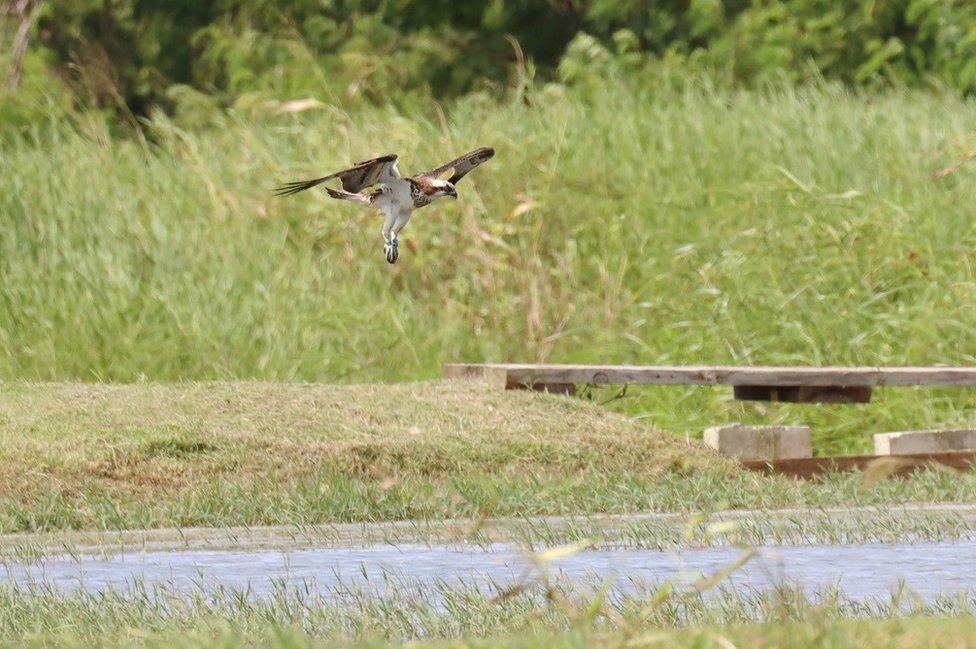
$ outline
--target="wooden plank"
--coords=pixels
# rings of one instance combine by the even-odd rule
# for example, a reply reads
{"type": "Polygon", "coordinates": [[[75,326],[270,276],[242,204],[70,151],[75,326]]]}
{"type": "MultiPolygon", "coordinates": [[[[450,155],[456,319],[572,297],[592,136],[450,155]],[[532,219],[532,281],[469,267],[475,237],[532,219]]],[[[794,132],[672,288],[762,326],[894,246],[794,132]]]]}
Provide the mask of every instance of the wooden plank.
{"type": "Polygon", "coordinates": [[[789,387],[827,386],[832,387],[923,386],[976,387],[976,367],[794,367],[678,366],[578,365],[490,364],[450,364],[444,366],[444,377],[468,373],[503,373],[507,385],[531,385],[535,383],[568,383],[601,385],[624,384],[663,385],[715,385],[789,387]]]}
{"type": "Polygon", "coordinates": [[[918,454],[894,456],[865,455],[803,458],[780,460],[748,460],[740,462],[745,468],[767,474],[779,474],[802,478],[810,478],[832,471],[864,470],[876,463],[879,471],[890,471],[893,475],[906,476],[921,468],[935,464],[963,471],[969,470],[976,462],[976,451],[961,451],[948,453],[918,454]]]}
{"type": "Polygon", "coordinates": [[[738,400],[801,403],[870,403],[873,388],[865,386],[848,387],[848,386],[745,386],[736,385],[734,389],[734,398],[738,400]]]}

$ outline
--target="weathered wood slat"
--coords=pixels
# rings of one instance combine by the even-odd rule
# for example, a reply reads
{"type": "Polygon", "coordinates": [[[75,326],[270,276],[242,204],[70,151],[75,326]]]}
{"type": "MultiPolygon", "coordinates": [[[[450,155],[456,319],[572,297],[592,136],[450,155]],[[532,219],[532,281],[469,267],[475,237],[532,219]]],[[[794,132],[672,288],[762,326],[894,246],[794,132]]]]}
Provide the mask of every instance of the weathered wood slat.
{"type": "Polygon", "coordinates": [[[591,384],[600,385],[623,384],[661,385],[721,385],[775,387],[865,387],[888,386],[945,386],[968,387],[976,386],[976,367],[774,367],[574,365],[491,364],[449,364],[444,366],[444,377],[459,378],[463,376],[478,376],[509,387],[539,384],[591,384]]]}
{"type": "Polygon", "coordinates": [[[870,403],[873,388],[866,386],[749,386],[735,385],[734,390],[734,398],[738,400],[804,403],[870,403]]]}
{"type": "Polygon", "coordinates": [[[908,475],[921,468],[935,464],[959,470],[969,470],[976,462],[976,451],[959,451],[959,452],[903,455],[893,456],[866,455],[804,458],[779,460],[748,460],[740,462],[745,468],[767,474],[779,474],[802,478],[810,478],[832,471],[864,470],[876,462],[884,462],[892,474],[902,476],[908,475]]]}

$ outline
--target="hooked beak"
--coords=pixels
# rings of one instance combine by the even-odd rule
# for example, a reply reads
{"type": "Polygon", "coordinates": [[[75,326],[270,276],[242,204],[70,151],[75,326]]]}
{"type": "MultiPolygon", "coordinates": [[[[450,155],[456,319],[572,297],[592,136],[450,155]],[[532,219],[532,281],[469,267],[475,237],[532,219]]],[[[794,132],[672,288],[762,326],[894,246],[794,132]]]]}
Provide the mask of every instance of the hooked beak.
{"type": "Polygon", "coordinates": [[[455,199],[459,198],[458,197],[457,193],[455,188],[451,187],[446,190],[446,195],[453,197],[455,199]]]}

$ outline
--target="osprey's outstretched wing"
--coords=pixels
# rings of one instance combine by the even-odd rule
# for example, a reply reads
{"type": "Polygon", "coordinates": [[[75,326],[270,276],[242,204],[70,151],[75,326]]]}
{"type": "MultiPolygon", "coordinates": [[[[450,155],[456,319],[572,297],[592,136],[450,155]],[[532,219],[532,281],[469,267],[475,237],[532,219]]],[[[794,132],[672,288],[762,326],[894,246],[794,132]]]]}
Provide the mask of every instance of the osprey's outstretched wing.
{"type": "Polygon", "coordinates": [[[397,167],[397,155],[392,154],[357,163],[348,169],[319,178],[305,181],[291,182],[275,189],[275,195],[282,196],[294,194],[311,188],[338,177],[345,192],[356,193],[367,187],[377,184],[387,184],[401,178],[397,167]]]}
{"type": "Polygon", "coordinates": [[[416,175],[419,176],[435,178],[442,176],[450,171],[452,174],[448,180],[451,184],[455,184],[468,173],[476,167],[485,162],[493,157],[495,152],[493,148],[489,147],[481,147],[465,154],[433,170],[416,175]]]}

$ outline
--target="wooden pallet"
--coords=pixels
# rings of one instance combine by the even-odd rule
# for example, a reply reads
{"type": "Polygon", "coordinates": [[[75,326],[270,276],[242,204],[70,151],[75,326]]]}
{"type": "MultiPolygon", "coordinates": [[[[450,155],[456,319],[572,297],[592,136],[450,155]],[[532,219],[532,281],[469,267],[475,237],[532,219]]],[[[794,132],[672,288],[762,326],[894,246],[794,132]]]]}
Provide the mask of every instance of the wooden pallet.
{"type": "Polygon", "coordinates": [[[735,399],[814,403],[868,403],[874,387],[944,386],[976,387],[976,367],[772,367],[574,365],[491,364],[446,364],[443,369],[444,378],[478,378],[505,389],[529,389],[573,395],[576,385],[585,384],[599,386],[633,384],[638,385],[732,385],[735,399]]]}
{"type": "Polygon", "coordinates": [[[802,478],[811,478],[833,471],[865,470],[873,467],[885,474],[907,476],[919,469],[936,465],[964,471],[970,470],[976,462],[976,451],[956,451],[958,452],[885,456],[871,455],[816,457],[782,460],[747,460],[740,463],[746,468],[768,474],[779,474],[802,478]]]}

